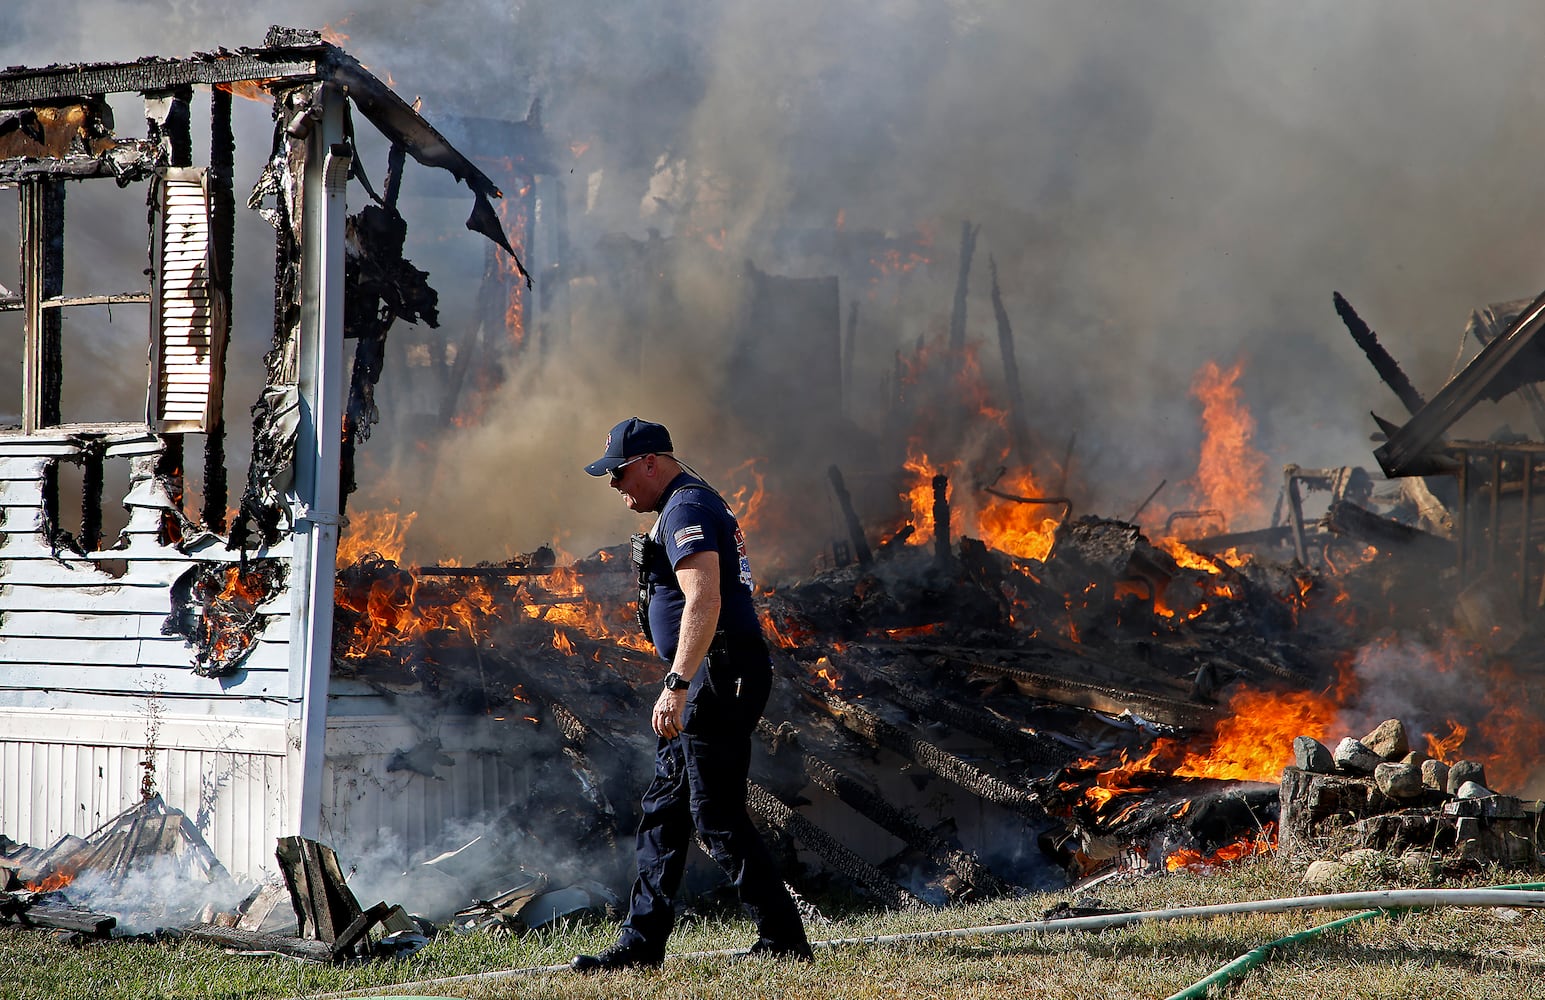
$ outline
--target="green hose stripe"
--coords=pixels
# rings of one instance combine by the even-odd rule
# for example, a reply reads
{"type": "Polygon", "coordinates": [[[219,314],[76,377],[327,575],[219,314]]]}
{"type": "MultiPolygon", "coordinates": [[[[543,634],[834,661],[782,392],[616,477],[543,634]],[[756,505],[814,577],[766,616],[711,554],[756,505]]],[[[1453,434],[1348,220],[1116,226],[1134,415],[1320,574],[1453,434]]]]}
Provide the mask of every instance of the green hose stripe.
{"type": "Polygon", "coordinates": [[[1309,939],[1327,931],[1380,915],[1383,910],[1369,910],[1329,922],[1262,945],[1234,959],[1214,972],[1181,991],[1170,996],[1166,1000],[1192,1000],[1205,996],[1211,986],[1226,982],[1263,963],[1279,947],[1309,939]]]}
{"type": "MultiPolygon", "coordinates": [[[[1181,991],[1170,996],[1165,1000],[1193,1000],[1204,997],[1210,987],[1230,980],[1263,963],[1279,947],[1309,939],[1327,931],[1389,912],[1381,909],[1373,909],[1329,922],[1262,945],[1236,958],[1214,972],[1181,991]]],[[[1522,883],[1487,887],[1497,889],[1540,890],[1545,888],[1545,883],[1522,883]]]]}

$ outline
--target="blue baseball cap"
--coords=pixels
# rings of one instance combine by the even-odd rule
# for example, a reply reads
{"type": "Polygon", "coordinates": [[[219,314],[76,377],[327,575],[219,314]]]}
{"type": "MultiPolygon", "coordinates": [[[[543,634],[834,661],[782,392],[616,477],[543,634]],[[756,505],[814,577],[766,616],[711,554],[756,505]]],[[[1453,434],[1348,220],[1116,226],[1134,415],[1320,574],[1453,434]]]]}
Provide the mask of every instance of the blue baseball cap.
{"type": "Polygon", "coordinates": [[[594,477],[607,476],[629,459],[653,453],[666,453],[674,451],[668,430],[663,425],[647,421],[635,416],[620,422],[608,434],[605,446],[605,453],[598,459],[585,466],[585,472],[594,477]]]}

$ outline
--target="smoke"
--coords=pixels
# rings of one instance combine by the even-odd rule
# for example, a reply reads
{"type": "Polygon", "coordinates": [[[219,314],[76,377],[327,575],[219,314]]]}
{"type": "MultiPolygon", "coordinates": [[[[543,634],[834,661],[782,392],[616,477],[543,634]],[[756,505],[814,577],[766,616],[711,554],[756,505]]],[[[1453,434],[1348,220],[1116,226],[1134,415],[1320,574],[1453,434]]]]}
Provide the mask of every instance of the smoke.
{"type": "MultiPolygon", "coordinates": [[[[421,519],[428,554],[484,557],[566,536],[577,551],[612,540],[631,520],[577,473],[613,422],[634,412],[669,422],[687,447],[726,469],[743,459],[732,401],[758,386],[723,386],[726,331],[742,259],[782,274],[842,273],[844,302],[859,301],[863,315],[850,412],[863,432],[881,431],[891,355],[947,324],[960,219],[982,223],[977,265],[997,259],[1035,430],[1052,441],[1079,431],[1078,489],[1095,509],[1128,510],[1162,477],[1178,481],[1194,470],[1200,429],[1186,386],[1202,363],[1238,361],[1269,465],[1368,463],[1368,408],[1398,416],[1391,397],[1347,341],[1328,302],[1332,288],[1345,292],[1429,395],[1449,374],[1469,309],[1538,290],[1532,143],[1525,129],[1544,97],[1528,69],[1542,29],[1522,2],[1470,6],[1396,3],[1237,3],[1206,11],[1177,3],[1075,4],[997,0],[694,4],[679,0],[516,5],[388,2],[357,11],[329,1],[238,9],[193,3],[22,2],[0,46],[7,64],[131,58],[258,43],[270,22],[332,27],[367,65],[436,115],[522,116],[536,98],[556,150],[585,149],[562,163],[575,259],[586,260],[604,234],[686,240],[713,233],[729,261],[701,268],[679,256],[657,279],[678,300],[677,323],[629,331],[654,363],[616,349],[620,326],[638,320],[577,299],[572,333],[507,381],[486,422],[435,445],[453,468],[404,467],[376,491],[415,506],[467,498],[461,517],[421,519]],[[906,283],[879,284],[787,239],[791,231],[833,231],[840,214],[844,233],[921,234],[930,263],[906,283]]],[[[448,338],[480,275],[438,244],[466,236],[451,225],[412,251],[447,300],[448,338]]],[[[854,458],[849,435],[834,435],[830,454],[811,454],[806,441],[764,455],[773,468],[854,458]]],[[[972,275],[969,336],[992,343],[984,267],[972,275]]],[[[264,267],[241,299],[253,306],[245,356],[263,342],[264,267]]],[[[244,169],[260,155],[267,123],[257,119],[239,137],[244,169]]],[[[442,192],[425,194],[409,226],[435,229],[442,192]]],[[[232,392],[235,423],[250,393],[232,392]]]]}
{"type": "Polygon", "coordinates": [[[199,922],[203,913],[233,912],[250,890],[251,885],[223,877],[210,882],[190,875],[188,866],[167,855],[153,855],[120,876],[98,871],[84,872],[63,891],[72,904],[95,912],[111,914],[117,918],[114,934],[125,935],[152,933],[161,928],[182,926],[199,922]]]}

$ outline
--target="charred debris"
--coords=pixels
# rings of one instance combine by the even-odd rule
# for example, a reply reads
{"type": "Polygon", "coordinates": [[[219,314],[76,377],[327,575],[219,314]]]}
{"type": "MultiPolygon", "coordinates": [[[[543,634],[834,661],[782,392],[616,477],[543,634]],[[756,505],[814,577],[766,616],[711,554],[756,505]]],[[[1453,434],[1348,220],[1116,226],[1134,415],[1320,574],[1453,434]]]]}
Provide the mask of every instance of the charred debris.
{"type": "MultiPolygon", "coordinates": [[[[840,468],[828,472],[846,531],[817,572],[759,595],[782,683],[764,723],[748,801],[811,892],[840,888],[891,907],[936,904],[1130,871],[1204,865],[1274,848],[1295,759],[1291,732],[1275,744],[1263,735],[1293,722],[1287,709],[1307,699],[1327,726],[1357,695],[1346,667],[1361,650],[1394,637],[1462,649],[1483,679],[1494,666],[1507,681],[1472,680],[1478,700],[1533,697],[1542,577],[1534,443],[1446,443],[1430,437],[1415,463],[1424,476],[1378,478],[1363,468],[1286,468],[1271,525],[1231,532],[1220,511],[1172,511],[1152,540],[1137,522],[1075,513],[1067,496],[1020,497],[990,481],[956,487],[1047,512],[1048,549],[1033,559],[950,533],[951,482],[933,475],[931,516],[876,530],[855,514],[840,468]],[[1228,757],[1232,722],[1261,715],[1260,761],[1228,757]]],[[[547,759],[573,779],[554,799],[510,809],[499,825],[518,833],[534,811],[562,815],[568,843],[624,884],[632,804],[651,747],[639,724],[662,670],[629,629],[632,579],[621,547],[560,567],[547,549],[501,564],[409,568],[373,552],[340,573],[335,669],[390,690],[431,691],[458,710],[506,716],[545,734],[547,759]],[[434,626],[450,616],[474,623],[469,629],[434,626]]],[[[1484,859],[1537,866],[1539,803],[1448,804],[1437,791],[1421,804],[1449,816],[1501,816],[1511,825],[1492,851],[1445,820],[1391,822],[1427,832],[1431,863],[1461,865],[1484,859]]],[[[1428,753],[1406,747],[1378,764],[1462,766],[1457,743],[1428,737],[1428,753]]],[[[1299,856],[1344,840],[1298,819],[1292,852],[1299,856]]],[[[1496,757],[1512,737],[1480,733],[1466,749],[1496,757]]],[[[1374,794],[1363,818],[1412,805],[1374,794]]],[[[1328,772],[1372,787],[1372,773],[1333,763],[1328,772]]],[[[1471,322],[1518,326],[1500,306],[1471,322]]],[[[1513,758],[1512,781],[1534,765],[1513,758]]],[[[1353,330],[1366,351],[1372,334],[1353,330]]],[[[1399,367],[1375,362],[1388,379],[1399,367]]]]}

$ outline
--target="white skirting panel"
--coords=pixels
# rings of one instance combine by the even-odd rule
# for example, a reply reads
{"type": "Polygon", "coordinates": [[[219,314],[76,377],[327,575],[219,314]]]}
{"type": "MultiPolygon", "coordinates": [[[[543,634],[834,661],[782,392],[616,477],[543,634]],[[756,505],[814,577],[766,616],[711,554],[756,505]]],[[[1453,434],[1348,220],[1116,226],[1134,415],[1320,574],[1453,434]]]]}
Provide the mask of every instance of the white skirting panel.
{"type": "MultiPolygon", "coordinates": [[[[65,835],[85,837],[140,800],[147,756],[145,719],[9,709],[0,714],[0,834],[36,847],[48,847],[65,835]]],[[[285,724],[203,718],[182,720],[161,718],[156,736],[151,781],[168,806],[188,814],[221,862],[235,874],[252,877],[274,869],[274,842],[283,833],[285,724]]]]}
{"type": "MultiPolygon", "coordinates": [[[[405,864],[473,829],[469,824],[524,800],[537,776],[521,747],[524,723],[494,724],[482,718],[435,720],[432,738],[401,716],[329,717],[320,839],[334,848],[346,866],[362,851],[378,857],[384,849],[405,864]],[[438,754],[426,746],[426,738],[440,741],[438,754]]],[[[46,848],[66,834],[85,837],[140,800],[147,720],[127,714],[70,713],[13,707],[0,709],[0,833],[18,842],[46,848]]],[[[287,727],[282,720],[204,718],[160,718],[155,740],[153,785],[169,806],[188,814],[220,861],[235,875],[255,879],[275,869],[275,839],[296,833],[285,824],[287,727]]]]}
{"type": "Polygon", "coordinates": [[[431,849],[458,845],[477,833],[473,822],[494,815],[525,798],[536,775],[531,774],[529,757],[519,749],[522,723],[493,723],[481,717],[436,719],[428,737],[402,716],[329,717],[320,839],[334,847],[343,863],[362,853],[391,856],[405,865],[431,849]],[[439,741],[438,756],[429,741],[439,741]],[[454,763],[436,763],[440,755],[454,763]]]}

